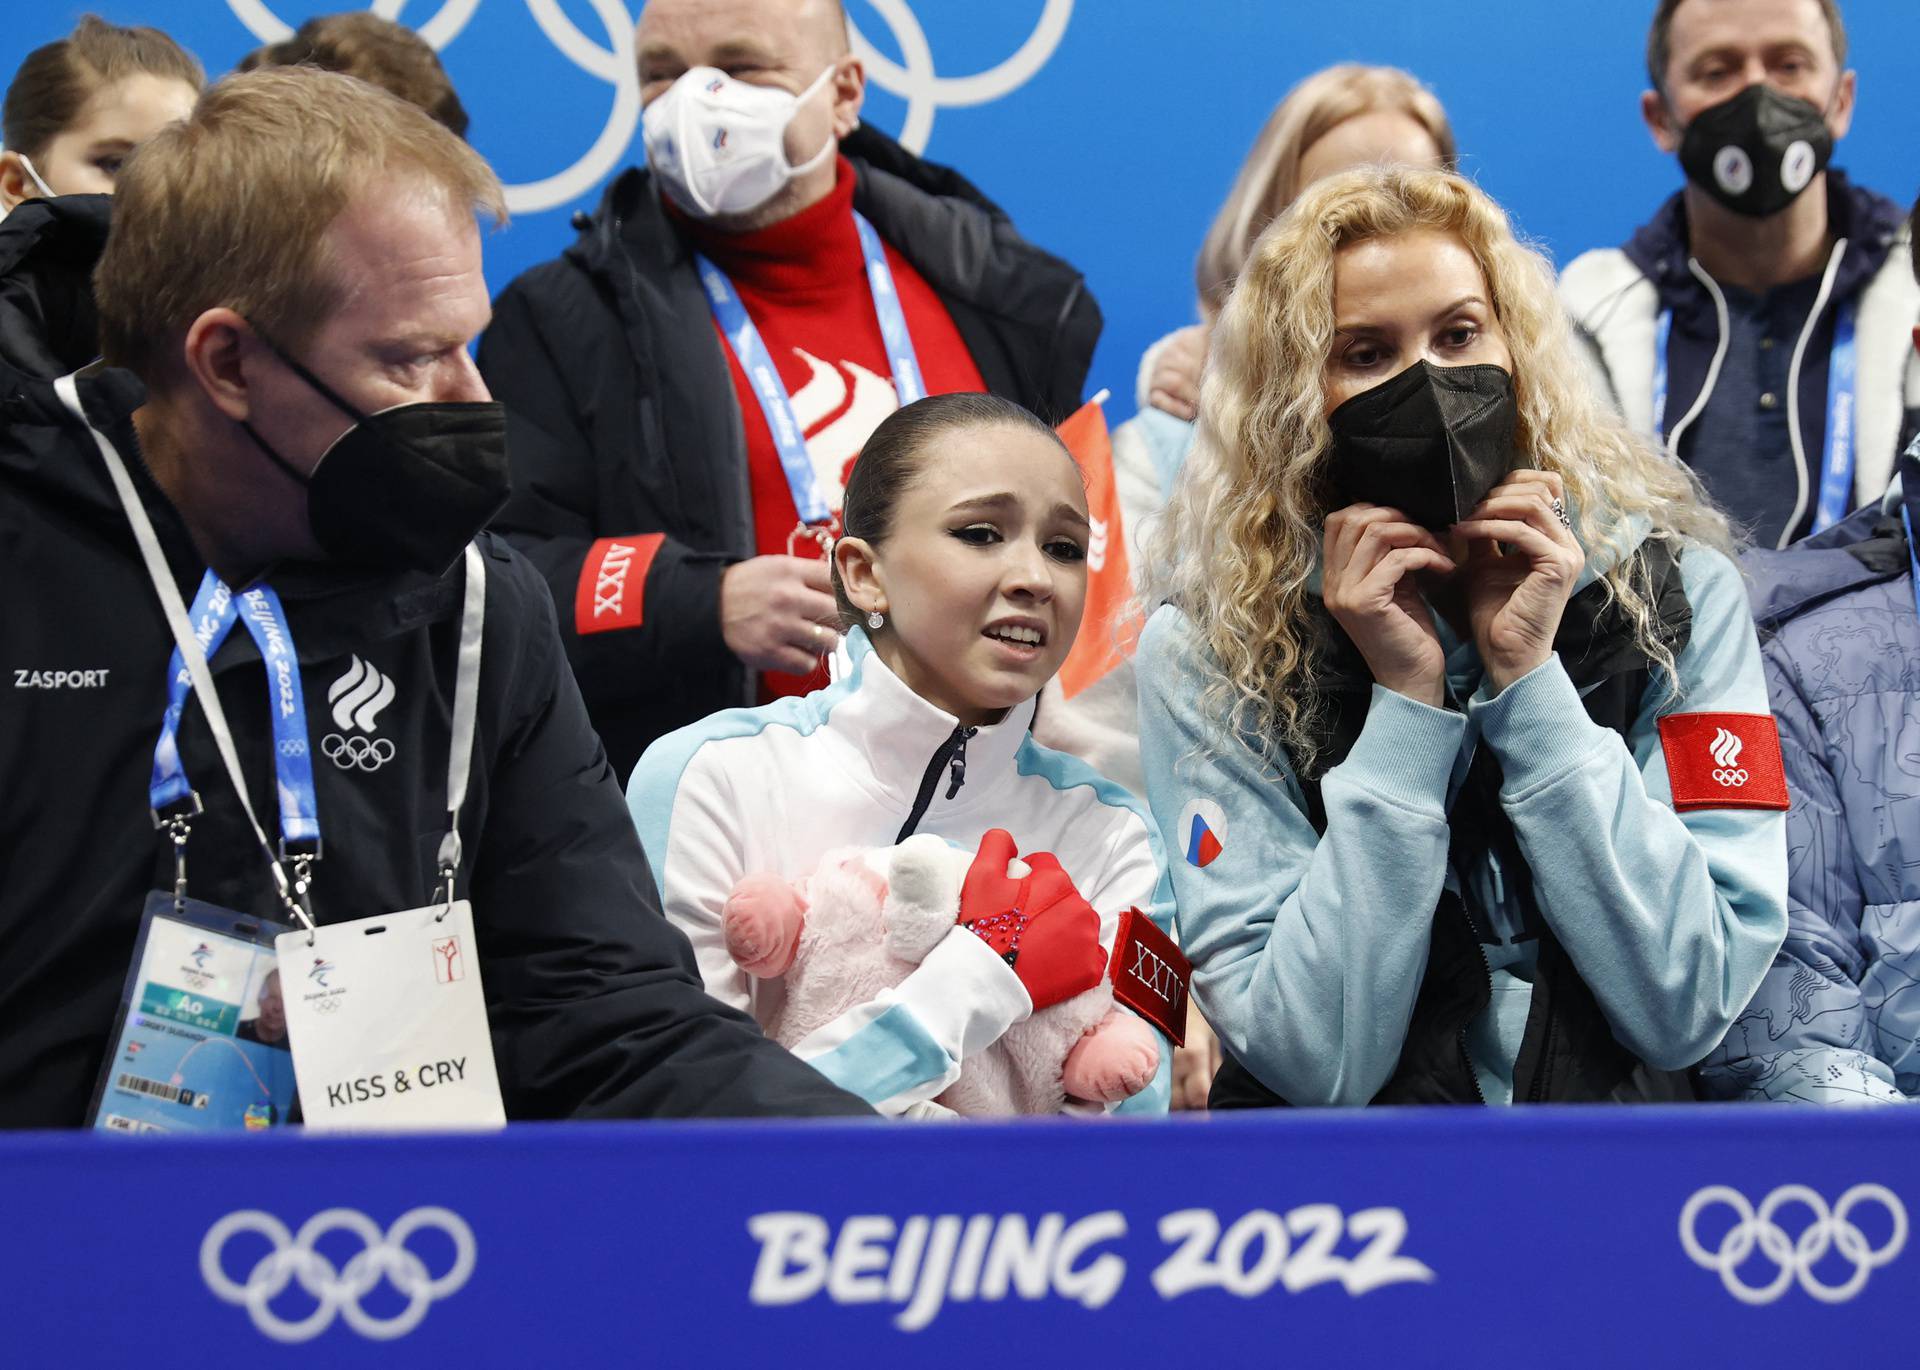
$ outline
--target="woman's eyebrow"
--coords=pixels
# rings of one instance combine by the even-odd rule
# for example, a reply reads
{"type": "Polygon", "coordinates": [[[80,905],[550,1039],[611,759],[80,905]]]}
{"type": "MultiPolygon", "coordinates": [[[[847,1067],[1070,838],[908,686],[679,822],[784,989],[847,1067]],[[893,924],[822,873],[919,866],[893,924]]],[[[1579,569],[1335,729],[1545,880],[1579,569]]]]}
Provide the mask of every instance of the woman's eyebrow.
{"type": "Polygon", "coordinates": [[[1076,527],[1090,529],[1091,525],[1088,514],[1076,507],[1063,501],[1055,506],[1052,517],[1066,522],[1076,527]]]}
{"type": "Polygon", "coordinates": [[[1017,506],[1020,502],[1017,496],[1010,492],[1005,491],[963,498],[950,506],[950,512],[968,509],[993,509],[1017,506]]]}

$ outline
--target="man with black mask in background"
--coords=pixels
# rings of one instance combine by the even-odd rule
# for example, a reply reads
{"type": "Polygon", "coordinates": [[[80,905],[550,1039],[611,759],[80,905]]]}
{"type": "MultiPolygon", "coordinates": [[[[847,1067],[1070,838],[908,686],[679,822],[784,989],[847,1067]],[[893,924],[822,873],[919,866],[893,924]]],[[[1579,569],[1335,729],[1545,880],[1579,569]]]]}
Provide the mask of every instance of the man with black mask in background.
{"type": "Polygon", "coordinates": [[[1832,523],[1885,489],[1896,457],[1920,423],[1920,373],[1911,346],[1920,293],[1902,265],[1903,210],[1827,167],[1853,116],[1857,77],[1845,67],[1847,37],[1836,0],[1660,0],[1647,42],[1650,89],[1642,95],[1642,114],[1659,149],[1677,156],[1687,184],[1620,248],[1588,252],[1565,269],[1561,294],[1620,412],[1690,467],[1761,547],[1778,547],[1832,523]]]}

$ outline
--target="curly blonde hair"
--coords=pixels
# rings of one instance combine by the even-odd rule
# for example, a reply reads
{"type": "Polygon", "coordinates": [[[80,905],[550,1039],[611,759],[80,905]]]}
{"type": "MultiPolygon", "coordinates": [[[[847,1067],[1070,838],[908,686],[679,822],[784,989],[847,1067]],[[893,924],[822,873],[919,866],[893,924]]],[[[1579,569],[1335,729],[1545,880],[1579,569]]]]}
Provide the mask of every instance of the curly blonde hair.
{"type": "Polygon", "coordinates": [[[1671,677],[1673,653],[1659,638],[1645,558],[1624,525],[1644,516],[1654,537],[1690,539],[1729,552],[1730,528],[1686,468],[1666,460],[1597,403],[1556,296],[1553,269],[1543,254],[1517,241],[1505,214],[1485,193],[1455,173],[1407,168],[1368,168],[1328,178],[1309,188],[1261,235],[1213,333],[1195,446],[1149,550],[1146,604],[1174,603],[1188,616],[1205,651],[1191,665],[1202,683],[1204,708],[1222,730],[1248,738],[1271,765],[1282,748],[1297,771],[1313,763],[1320,644],[1310,621],[1310,582],[1320,563],[1324,517],[1329,511],[1327,395],[1323,374],[1333,344],[1335,256],[1346,246],[1422,229],[1450,234],[1470,251],[1490,287],[1491,304],[1510,352],[1518,412],[1516,444],[1538,468],[1562,476],[1583,547],[1613,563],[1603,578],[1647,655],[1671,677]]]}

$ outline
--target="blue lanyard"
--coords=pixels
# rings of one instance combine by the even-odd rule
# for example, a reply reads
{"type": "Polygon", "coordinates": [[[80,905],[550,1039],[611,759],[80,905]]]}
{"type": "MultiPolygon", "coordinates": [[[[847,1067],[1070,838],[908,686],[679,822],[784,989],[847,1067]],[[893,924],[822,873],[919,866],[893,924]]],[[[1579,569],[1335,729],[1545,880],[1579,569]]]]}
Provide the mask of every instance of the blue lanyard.
{"type": "MultiPolygon", "coordinates": [[[[763,411],[802,522],[815,526],[829,523],[834,515],[821,496],[799,422],[786,389],[761,336],[727,277],[705,255],[695,254],[695,262],[715,320],[733,348],[763,411]]],[[[927,395],[917,358],[881,240],[868,221],[856,211],[854,216],[875,311],[879,321],[899,404],[903,407],[927,395]]]]}
{"type": "MultiPolygon", "coordinates": [[[[212,657],[241,617],[260,650],[267,672],[269,707],[275,740],[275,763],[283,849],[289,843],[319,843],[320,835],[301,676],[281,603],[272,588],[259,586],[236,597],[210,569],[204,576],[188,616],[205,656],[212,657]]],[[[178,729],[192,683],[177,647],[169,664],[168,701],[155,751],[149,801],[156,815],[191,797],[193,792],[179,756],[178,729]]]]}
{"type": "MultiPolygon", "coordinates": [[[[1851,302],[1839,306],[1829,364],[1827,447],[1822,466],[1813,532],[1819,532],[1842,520],[1852,509],[1855,456],[1855,424],[1857,375],[1856,309],[1851,302]]],[[[1665,414],[1668,397],[1668,354],[1672,324],[1672,311],[1662,311],[1657,324],[1653,389],[1653,418],[1656,435],[1664,446],[1666,433],[1665,414]]]]}

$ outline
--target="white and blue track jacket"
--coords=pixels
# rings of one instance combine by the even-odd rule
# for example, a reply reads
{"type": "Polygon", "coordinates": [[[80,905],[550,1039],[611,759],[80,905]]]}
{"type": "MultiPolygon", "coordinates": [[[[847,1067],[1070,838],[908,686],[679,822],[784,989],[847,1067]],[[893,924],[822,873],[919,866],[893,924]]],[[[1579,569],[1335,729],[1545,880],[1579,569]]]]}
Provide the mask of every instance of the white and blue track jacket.
{"type": "MultiPolygon", "coordinates": [[[[1432,708],[1375,685],[1360,739],[1322,781],[1326,831],[1316,833],[1290,765],[1266,766],[1246,739],[1223,738],[1200,702],[1192,666],[1207,650],[1195,626],[1171,604],[1152,615],[1138,647],[1142,755],[1153,812],[1182,855],[1174,869],[1183,948],[1194,964],[1194,996],[1228,1049],[1263,1082],[1297,1105],[1365,1105],[1395,1070],[1424,970],[1437,900],[1450,878],[1448,809],[1478,746],[1492,747],[1505,774],[1500,799],[1521,846],[1538,906],[1624,1045],[1657,1069],[1685,1069],[1709,1055],[1753,994],[1786,933],[1784,814],[1766,809],[1675,808],[1658,719],[1675,712],[1767,714],[1769,701],[1741,574],[1721,553],[1688,544],[1678,560],[1692,614],[1692,639],[1676,657],[1677,683],[1657,671],[1626,737],[1591,720],[1557,655],[1495,695],[1473,650],[1435,618],[1448,652],[1449,689],[1463,708],[1432,708]]],[[[1533,986],[1519,933],[1508,931],[1488,952],[1492,1002],[1468,1031],[1468,1056],[1489,1102],[1508,1102],[1533,986]]],[[[1504,931],[1518,925],[1509,881],[1495,868],[1472,872],[1460,893],[1483,923],[1504,931]]],[[[1590,557],[1581,587],[1606,568],[1590,557]]]]}
{"type": "MultiPolygon", "coordinates": [[[[1120,913],[1136,905],[1170,931],[1172,897],[1156,829],[1137,800],[1081,762],[1036,744],[1028,733],[1035,706],[1030,700],[968,738],[956,769],[957,719],[919,697],[884,665],[857,627],[833,658],[833,683],[820,691],[757,708],[727,710],[661,738],[642,757],[627,788],[629,806],[660,889],[664,910],[690,940],[709,993],[767,1022],[784,988],[780,981],[750,978],[732,961],[723,942],[722,910],[734,883],[749,873],[807,874],[835,847],[894,845],[906,830],[936,834],[969,851],[994,827],[1011,833],[1022,855],[1051,851],[1101,919],[1101,943],[1111,952],[1120,913]]],[[[957,927],[901,985],[843,1014],[799,1043],[795,1051],[837,1084],[892,1115],[934,1098],[956,1079],[962,1062],[1031,1014],[1032,1004],[1015,973],[975,933],[957,927]]],[[[1159,1074],[1148,1088],[1112,1110],[1126,1113],[1165,1112],[1169,1096],[1171,1050],[1163,1041],[1159,1074]]]]}

